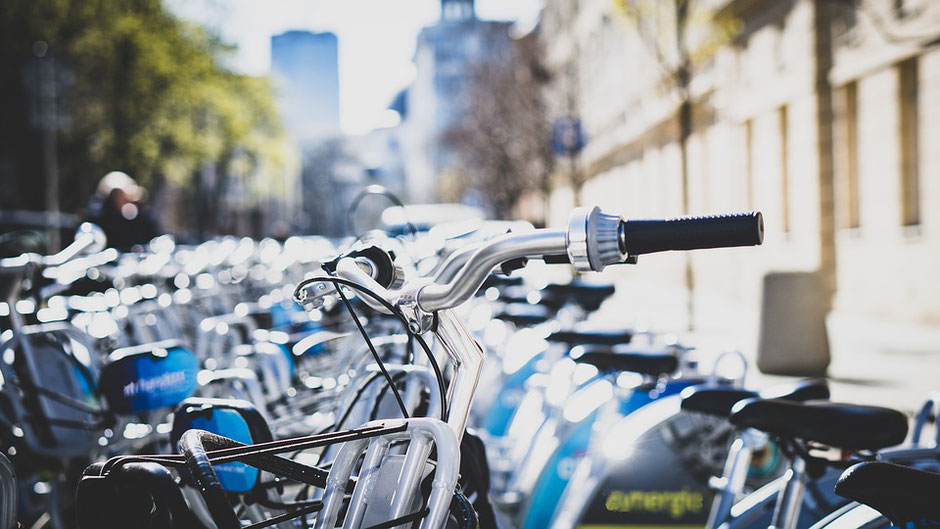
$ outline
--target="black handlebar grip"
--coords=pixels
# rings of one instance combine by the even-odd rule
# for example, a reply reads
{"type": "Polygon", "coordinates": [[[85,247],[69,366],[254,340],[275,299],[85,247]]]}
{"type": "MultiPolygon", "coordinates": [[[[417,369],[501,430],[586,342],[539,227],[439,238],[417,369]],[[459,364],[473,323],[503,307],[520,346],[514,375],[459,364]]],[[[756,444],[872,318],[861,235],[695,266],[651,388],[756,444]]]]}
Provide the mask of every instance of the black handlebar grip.
{"type": "Polygon", "coordinates": [[[658,220],[630,220],[622,222],[620,228],[620,245],[622,251],[631,256],[673,250],[687,250],[761,245],[763,238],[764,228],[761,212],[751,212],[725,215],[686,217],[658,220]]]}

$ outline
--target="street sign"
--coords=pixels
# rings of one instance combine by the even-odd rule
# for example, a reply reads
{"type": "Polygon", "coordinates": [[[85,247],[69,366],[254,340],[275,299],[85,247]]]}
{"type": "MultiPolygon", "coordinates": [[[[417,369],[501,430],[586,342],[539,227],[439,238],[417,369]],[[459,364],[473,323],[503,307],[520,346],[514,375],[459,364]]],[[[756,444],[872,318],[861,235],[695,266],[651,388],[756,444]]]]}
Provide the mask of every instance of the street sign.
{"type": "Polygon", "coordinates": [[[578,153],[584,146],[585,140],[579,119],[571,117],[558,118],[553,124],[552,131],[552,138],[553,150],[556,154],[569,156],[578,153]]]}

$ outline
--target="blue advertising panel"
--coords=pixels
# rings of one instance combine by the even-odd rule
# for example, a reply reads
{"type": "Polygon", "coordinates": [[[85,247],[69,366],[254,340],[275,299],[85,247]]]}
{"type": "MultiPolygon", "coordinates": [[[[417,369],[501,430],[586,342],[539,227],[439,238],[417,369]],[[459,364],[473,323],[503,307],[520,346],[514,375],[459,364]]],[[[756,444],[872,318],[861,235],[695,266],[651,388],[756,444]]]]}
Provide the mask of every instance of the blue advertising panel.
{"type": "Polygon", "coordinates": [[[149,350],[112,355],[112,361],[103,368],[100,379],[99,388],[114,413],[125,414],[150,411],[173,407],[195,392],[198,385],[197,379],[198,365],[195,355],[187,349],[179,346],[166,348],[156,347],[149,350]]]}

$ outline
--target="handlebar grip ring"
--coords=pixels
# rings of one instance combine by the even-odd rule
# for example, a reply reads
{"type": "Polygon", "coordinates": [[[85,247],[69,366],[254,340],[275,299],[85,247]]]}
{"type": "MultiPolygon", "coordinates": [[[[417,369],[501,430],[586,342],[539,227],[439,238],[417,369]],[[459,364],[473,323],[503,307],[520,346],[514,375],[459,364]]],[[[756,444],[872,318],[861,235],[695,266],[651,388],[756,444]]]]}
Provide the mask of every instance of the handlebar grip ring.
{"type": "Polygon", "coordinates": [[[602,271],[607,265],[622,263],[626,260],[627,256],[622,247],[620,240],[620,227],[622,220],[620,216],[606,214],[601,211],[599,207],[595,207],[590,210],[583,208],[575,208],[570,215],[566,237],[567,252],[571,263],[579,272],[602,271]]]}

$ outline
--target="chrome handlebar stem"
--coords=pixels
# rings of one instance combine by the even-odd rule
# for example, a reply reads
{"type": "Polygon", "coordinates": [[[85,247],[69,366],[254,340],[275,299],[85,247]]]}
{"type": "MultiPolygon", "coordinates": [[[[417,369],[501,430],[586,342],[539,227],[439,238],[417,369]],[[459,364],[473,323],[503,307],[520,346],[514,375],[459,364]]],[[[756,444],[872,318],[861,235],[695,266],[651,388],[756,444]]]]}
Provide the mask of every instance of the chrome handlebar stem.
{"type": "MultiPolygon", "coordinates": [[[[554,255],[567,255],[569,261],[580,271],[601,271],[608,265],[623,262],[627,256],[621,251],[618,236],[620,217],[604,214],[597,208],[590,210],[578,208],[572,212],[567,229],[540,229],[523,233],[512,233],[498,237],[481,245],[472,252],[458,252],[444,265],[434,280],[424,279],[412,281],[399,290],[389,290],[378,284],[355,259],[341,259],[335,270],[339,276],[365,286],[396,305],[407,301],[410,310],[417,309],[428,314],[459,306],[471,298],[494,268],[505,262],[520,258],[554,255]]],[[[377,310],[385,310],[371,300],[363,299],[377,310]]]]}

